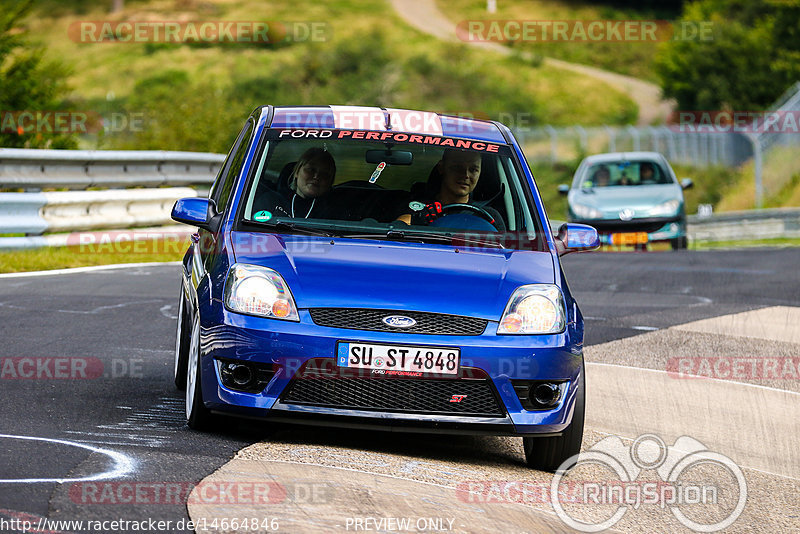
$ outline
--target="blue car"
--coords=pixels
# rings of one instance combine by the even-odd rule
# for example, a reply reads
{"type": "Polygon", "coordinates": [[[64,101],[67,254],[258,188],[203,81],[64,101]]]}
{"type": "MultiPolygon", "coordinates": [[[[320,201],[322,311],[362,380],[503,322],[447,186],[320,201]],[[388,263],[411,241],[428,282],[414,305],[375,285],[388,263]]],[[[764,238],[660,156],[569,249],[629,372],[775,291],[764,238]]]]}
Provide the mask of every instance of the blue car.
{"type": "Polygon", "coordinates": [[[217,427],[222,416],[239,416],[257,420],[397,431],[522,436],[528,465],[553,471],[580,449],[584,418],[585,380],[582,315],[566,283],[559,257],[565,253],[598,248],[598,233],[588,225],[565,224],[553,235],[531,172],[513,135],[503,124],[408,110],[341,106],[309,107],[262,107],[255,110],[245,123],[206,198],[184,198],[174,204],[172,219],[199,228],[183,260],[174,366],[176,387],[185,390],[187,422],[195,430],[217,427]]]}

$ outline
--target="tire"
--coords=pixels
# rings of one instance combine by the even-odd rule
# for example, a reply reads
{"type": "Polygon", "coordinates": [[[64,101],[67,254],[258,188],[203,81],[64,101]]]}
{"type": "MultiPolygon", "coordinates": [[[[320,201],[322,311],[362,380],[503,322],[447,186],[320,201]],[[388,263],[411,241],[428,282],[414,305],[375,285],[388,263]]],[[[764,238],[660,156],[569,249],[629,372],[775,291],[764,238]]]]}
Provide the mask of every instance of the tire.
{"type": "MultiPolygon", "coordinates": [[[[571,423],[563,432],[561,436],[553,437],[523,437],[523,443],[527,465],[531,468],[544,471],[555,472],[564,461],[580,452],[583,434],[585,407],[585,377],[580,379],[575,402],[575,407],[571,423]]],[[[565,467],[569,470],[574,464],[565,467]]]]}
{"type": "Polygon", "coordinates": [[[185,406],[187,425],[194,430],[210,430],[215,427],[216,419],[204,405],[202,391],[202,377],[199,353],[199,334],[200,328],[199,315],[195,313],[191,323],[192,324],[186,369],[185,406]]]}
{"type": "Polygon", "coordinates": [[[687,236],[681,236],[670,240],[672,248],[672,250],[682,250],[688,248],[688,240],[687,236]]]}
{"type": "Polygon", "coordinates": [[[186,369],[191,333],[187,319],[187,315],[185,309],[185,298],[182,285],[181,287],[176,332],[176,343],[174,359],[174,382],[177,390],[184,391],[186,387],[186,369]]]}

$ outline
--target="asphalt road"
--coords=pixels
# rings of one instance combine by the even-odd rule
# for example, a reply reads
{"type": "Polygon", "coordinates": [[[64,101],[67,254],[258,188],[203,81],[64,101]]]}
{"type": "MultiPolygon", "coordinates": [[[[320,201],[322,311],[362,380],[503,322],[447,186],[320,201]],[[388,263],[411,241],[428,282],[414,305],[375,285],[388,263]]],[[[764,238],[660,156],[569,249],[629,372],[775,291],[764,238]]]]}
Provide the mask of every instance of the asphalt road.
{"type": "MultiPolygon", "coordinates": [[[[227,462],[237,451],[267,436],[267,430],[234,421],[224,434],[197,434],[183,425],[182,398],[172,385],[171,374],[179,267],[174,264],[37,277],[0,278],[0,391],[0,479],[41,479],[22,483],[0,482],[0,520],[25,516],[71,519],[162,519],[177,522],[188,518],[185,504],[154,496],[152,504],[111,504],[108,496],[98,504],[93,481],[73,481],[115,469],[128,471],[124,479],[160,488],[171,482],[191,486],[227,462]],[[24,440],[20,437],[37,437],[60,442],[24,440]],[[100,448],[116,454],[82,448],[75,445],[100,448]]],[[[564,270],[586,318],[588,346],[690,321],[768,306],[799,306],[800,271],[796,267],[800,254],[795,248],[780,249],[696,252],[574,255],[564,258],[564,270]]],[[[309,430],[281,429],[282,436],[309,430]]]]}

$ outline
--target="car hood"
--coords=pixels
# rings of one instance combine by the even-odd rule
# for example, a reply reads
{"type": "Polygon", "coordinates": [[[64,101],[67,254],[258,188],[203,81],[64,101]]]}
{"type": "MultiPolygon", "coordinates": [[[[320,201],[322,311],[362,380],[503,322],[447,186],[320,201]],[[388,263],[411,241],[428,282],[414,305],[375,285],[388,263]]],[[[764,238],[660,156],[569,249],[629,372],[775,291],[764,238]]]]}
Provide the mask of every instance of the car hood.
{"type": "Polygon", "coordinates": [[[658,184],[654,185],[620,186],[602,187],[587,189],[577,189],[570,192],[569,197],[569,203],[576,203],[595,208],[616,218],[620,210],[627,208],[635,211],[637,217],[646,216],[650,208],[674,199],[683,200],[682,191],[678,184],[658,184]]]}
{"type": "Polygon", "coordinates": [[[232,232],[231,240],[236,261],[268,267],[280,273],[288,285],[299,308],[330,307],[348,307],[435,312],[499,320],[510,296],[518,286],[531,283],[554,283],[554,257],[548,252],[517,251],[493,249],[479,251],[440,245],[357,239],[335,239],[293,235],[281,235],[241,232],[232,232]]]}

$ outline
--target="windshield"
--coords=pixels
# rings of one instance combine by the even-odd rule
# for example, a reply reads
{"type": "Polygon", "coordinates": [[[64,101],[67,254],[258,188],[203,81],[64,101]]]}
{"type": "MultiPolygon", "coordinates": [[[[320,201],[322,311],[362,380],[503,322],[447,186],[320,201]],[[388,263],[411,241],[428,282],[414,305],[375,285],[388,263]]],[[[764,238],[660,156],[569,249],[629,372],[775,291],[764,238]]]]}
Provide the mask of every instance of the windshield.
{"type": "Polygon", "coordinates": [[[630,186],[664,184],[673,183],[673,179],[660,165],[652,161],[624,161],[620,162],[602,163],[595,164],[588,168],[584,175],[581,188],[617,186],[630,186]]]}
{"type": "Polygon", "coordinates": [[[536,213],[529,207],[521,172],[512,159],[510,147],[492,143],[397,133],[331,130],[293,130],[273,129],[266,131],[267,141],[253,166],[254,170],[238,213],[237,228],[249,231],[273,231],[334,236],[404,240],[440,243],[486,245],[495,248],[518,248],[548,250],[536,213]]]}

